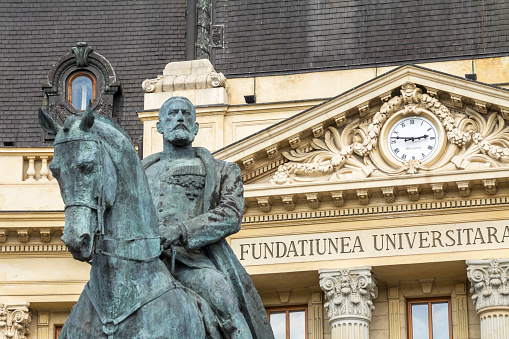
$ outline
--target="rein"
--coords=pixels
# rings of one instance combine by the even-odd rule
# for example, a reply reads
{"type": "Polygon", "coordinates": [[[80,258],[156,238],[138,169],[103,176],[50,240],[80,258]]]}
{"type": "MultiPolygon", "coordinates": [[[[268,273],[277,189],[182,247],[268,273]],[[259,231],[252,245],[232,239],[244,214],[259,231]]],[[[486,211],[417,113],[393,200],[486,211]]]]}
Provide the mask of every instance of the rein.
{"type": "Polygon", "coordinates": [[[161,236],[144,236],[128,238],[114,238],[103,235],[96,235],[101,238],[98,240],[97,247],[104,247],[102,248],[96,248],[95,253],[100,255],[112,257],[123,260],[144,263],[150,262],[158,259],[162,251],[160,243],[161,241],[161,236]],[[142,258],[134,258],[130,256],[113,253],[107,250],[110,247],[116,248],[120,244],[124,245],[121,247],[124,252],[131,252],[131,249],[135,251],[143,247],[145,243],[145,249],[156,248],[158,249],[150,256],[142,258]],[[109,244],[113,243],[113,245],[109,244]]]}

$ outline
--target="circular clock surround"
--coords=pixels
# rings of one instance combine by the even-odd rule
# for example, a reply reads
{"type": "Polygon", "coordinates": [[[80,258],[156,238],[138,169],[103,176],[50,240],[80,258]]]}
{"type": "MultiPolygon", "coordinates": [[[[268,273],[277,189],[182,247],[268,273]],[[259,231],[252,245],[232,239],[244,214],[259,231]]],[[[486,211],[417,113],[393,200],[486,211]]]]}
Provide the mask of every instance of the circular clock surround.
{"type": "Polygon", "coordinates": [[[381,152],[386,161],[394,167],[398,168],[406,161],[412,159],[421,161],[422,164],[428,166],[434,163],[444,151],[446,143],[446,135],[438,118],[430,112],[429,114],[423,113],[416,115],[404,115],[400,113],[394,114],[386,121],[381,130],[379,142],[381,152]]]}

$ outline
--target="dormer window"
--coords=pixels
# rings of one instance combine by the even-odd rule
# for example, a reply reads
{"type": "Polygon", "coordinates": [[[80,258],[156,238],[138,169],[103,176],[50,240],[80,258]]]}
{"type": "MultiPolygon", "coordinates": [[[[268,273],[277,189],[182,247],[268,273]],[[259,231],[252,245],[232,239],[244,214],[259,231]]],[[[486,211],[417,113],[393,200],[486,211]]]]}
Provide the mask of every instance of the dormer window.
{"type": "MultiPolygon", "coordinates": [[[[44,95],[42,107],[54,120],[61,124],[70,116],[84,112],[90,100],[92,101],[92,109],[96,113],[116,120],[118,113],[123,111],[123,106],[122,94],[120,90],[120,82],[110,62],[101,55],[94,52],[92,47],[85,42],[79,42],[69,52],[61,57],[51,68],[43,85],[44,95]]],[[[43,137],[44,142],[51,143],[54,139],[54,135],[44,132],[43,137]]]]}
{"type": "Polygon", "coordinates": [[[79,72],[72,75],[69,79],[67,85],[68,97],[68,101],[70,105],[79,111],[84,111],[86,107],[89,100],[95,101],[96,91],[96,83],[95,79],[92,74],[85,72],[79,72]]]}

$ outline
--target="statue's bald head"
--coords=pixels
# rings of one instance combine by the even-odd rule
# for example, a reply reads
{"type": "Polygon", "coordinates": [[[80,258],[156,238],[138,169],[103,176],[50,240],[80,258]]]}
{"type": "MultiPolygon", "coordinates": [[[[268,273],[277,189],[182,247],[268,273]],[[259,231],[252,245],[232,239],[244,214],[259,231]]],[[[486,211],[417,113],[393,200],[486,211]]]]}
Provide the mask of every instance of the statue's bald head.
{"type": "Polygon", "coordinates": [[[193,114],[196,118],[196,111],[194,106],[190,100],[188,98],[184,97],[176,96],[177,97],[172,97],[165,101],[161,107],[158,116],[160,122],[161,120],[161,116],[167,115],[170,108],[178,103],[188,104],[189,109],[193,114]]]}

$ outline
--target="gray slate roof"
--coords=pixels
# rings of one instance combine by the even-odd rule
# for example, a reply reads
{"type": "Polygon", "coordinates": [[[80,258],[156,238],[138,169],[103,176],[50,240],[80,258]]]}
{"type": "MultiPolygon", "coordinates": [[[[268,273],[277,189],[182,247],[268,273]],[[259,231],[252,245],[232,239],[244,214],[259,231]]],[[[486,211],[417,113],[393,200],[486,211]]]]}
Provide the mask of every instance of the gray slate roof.
{"type": "Polygon", "coordinates": [[[0,147],[4,146],[4,141],[14,141],[16,146],[41,146],[41,131],[37,122],[37,110],[42,104],[43,93],[42,85],[52,65],[63,55],[69,52],[78,41],[86,41],[95,51],[108,59],[114,68],[121,82],[124,99],[120,122],[132,137],[134,142],[142,133],[142,125],[135,112],[143,110],[143,94],[140,83],[147,78],[152,78],[161,73],[168,62],[185,60],[185,0],[160,1],[156,0],[126,1],[89,0],[85,1],[51,0],[0,0],[0,147]]]}
{"type": "MultiPolygon", "coordinates": [[[[213,24],[224,24],[225,49],[213,49],[213,63],[216,69],[229,77],[328,69],[337,69],[414,62],[502,55],[509,55],[509,1],[495,0],[431,0],[427,1],[385,0],[214,0],[213,24]]],[[[186,28],[185,10],[186,0],[159,1],[155,0],[95,0],[79,1],[57,0],[0,0],[0,148],[7,141],[14,141],[16,146],[42,146],[41,132],[38,126],[36,112],[42,103],[42,84],[53,63],[69,51],[79,41],[85,41],[110,61],[121,81],[124,100],[119,121],[135,141],[142,135],[142,126],[135,113],[143,109],[142,80],[159,75],[168,62],[185,60],[186,28]]]]}
{"type": "Polygon", "coordinates": [[[287,71],[307,70],[315,68],[347,68],[378,64],[400,64],[404,62],[417,62],[425,60],[479,57],[488,54],[509,54],[509,0],[426,0],[286,0],[275,1],[253,0],[216,0],[216,24],[224,24],[225,49],[215,49],[215,67],[227,76],[287,71]]]}

